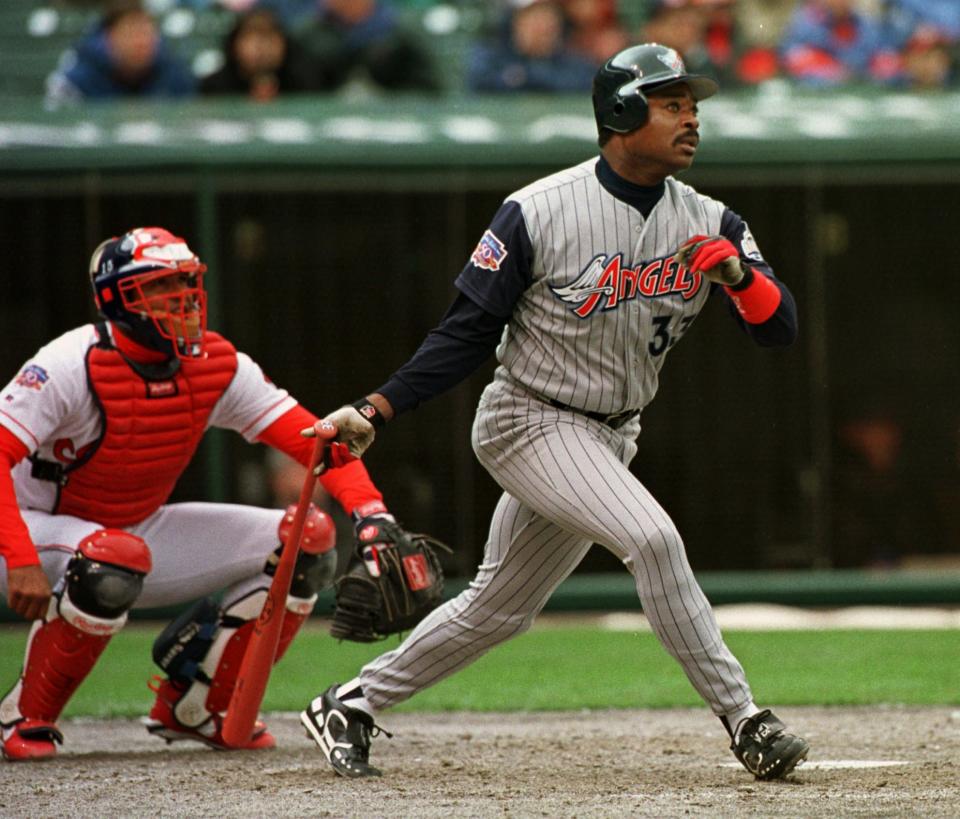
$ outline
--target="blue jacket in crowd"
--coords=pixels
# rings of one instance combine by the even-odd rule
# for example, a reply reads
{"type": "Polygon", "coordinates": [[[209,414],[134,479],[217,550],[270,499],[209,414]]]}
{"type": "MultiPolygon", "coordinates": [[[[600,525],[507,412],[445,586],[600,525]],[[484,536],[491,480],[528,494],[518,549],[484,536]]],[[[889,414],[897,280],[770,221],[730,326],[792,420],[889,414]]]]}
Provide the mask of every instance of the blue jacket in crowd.
{"type": "Polygon", "coordinates": [[[188,67],[175,56],[161,39],[153,64],[146,73],[133,84],[126,82],[116,74],[114,60],[108,47],[107,32],[101,27],[97,27],[77,43],[62,60],[61,64],[47,80],[47,103],[53,105],[72,102],[82,99],[107,99],[123,97],[182,97],[194,94],[196,82],[188,67]]]}

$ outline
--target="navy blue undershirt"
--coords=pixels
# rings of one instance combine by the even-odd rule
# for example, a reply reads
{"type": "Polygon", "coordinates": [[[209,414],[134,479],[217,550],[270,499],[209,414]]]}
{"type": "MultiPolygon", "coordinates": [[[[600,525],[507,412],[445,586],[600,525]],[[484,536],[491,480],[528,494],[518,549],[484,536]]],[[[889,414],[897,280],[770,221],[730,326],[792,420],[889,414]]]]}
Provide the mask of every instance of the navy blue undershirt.
{"type": "MultiPolygon", "coordinates": [[[[509,200],[497,211],[484,238],[491,234],[498,241],[487,244],[493,249],[492,257],[475,264],[476,251],[455,282],[459,292],[436,328],[431,331],[411,359],[397,370],[376,392],[388,399],[396,416],[451,388],[469,376],[495,351],[517,301],[531,282],[532,248],[519,205],[509,200]]],[[[743,321],[730,299],[726,299],[734,319],[759,344],[769,346],[789,345],[796,333],[796,310],[790,291],[775,279],[767,263],[744,259],[747,276],[738,289],[745,287],[753,280],[752,267],[769,275],[781,291],[781,305],[773,316],[763,324],[751,325],[743,321]]],[[[637,185],[619,176],[601,155],[596,166],[597,179],[608,192],[636,209],[646,218],[665,193],[665,182],[649,187],[637,185]]],[[[723,215],[720,232],[738,246],[747,226],[740,217],[728,209],[723,215]]]]}

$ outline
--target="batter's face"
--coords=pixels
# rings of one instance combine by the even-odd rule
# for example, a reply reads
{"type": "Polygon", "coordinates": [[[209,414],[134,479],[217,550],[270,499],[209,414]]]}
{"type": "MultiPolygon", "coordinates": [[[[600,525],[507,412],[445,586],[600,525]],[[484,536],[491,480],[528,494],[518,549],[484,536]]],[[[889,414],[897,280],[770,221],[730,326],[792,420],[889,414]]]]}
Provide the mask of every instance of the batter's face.
{"type": "Polygon", "coordinates": [[[667,176],[691,167],[699,142],[699,126],[697,102],[686,84],[677,84],[648,93],[648,119],[643,126],[626,134],[615,134],[603,148],[604,156],[619,175],[640,185],[656,185],[667,176]]]}

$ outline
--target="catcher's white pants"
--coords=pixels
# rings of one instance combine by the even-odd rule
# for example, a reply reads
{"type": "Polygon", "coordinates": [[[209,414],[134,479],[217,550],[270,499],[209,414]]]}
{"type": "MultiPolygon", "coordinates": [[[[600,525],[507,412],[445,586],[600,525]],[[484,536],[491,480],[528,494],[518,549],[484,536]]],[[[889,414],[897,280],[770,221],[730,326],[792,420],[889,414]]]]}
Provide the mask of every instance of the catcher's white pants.
{"type": "Polygon", "coordinates": [[[667,514],[626,466],[636,453],[639,419],[616,431],[588,417],[547,405],[499,378],[484,391],[473,427],[474,450],[483,465],[505,491],[496,507],[479,572],[468,589],[427,616],[398,648],[380,656],[363,668],[359,677],[366,699],[376,710],[395,705],[472,662],[495,645],[528,629],[556,587],[571,573],[595,541],[619,557],[635,578],[638,595],[655,634],[670,654],[678,660],[694,687],[717,715],[736,714],[753,701],[742,667],[724,643],[711,609],[690,568],[680,536],[667,514]]]}
{"type": "MultiPolygon", "coordinates": [[[[240,505],[194,502],[165,505],[139,524],[125,529],[145,540],[150,550],[154,565],[133,608],[151,608],[179,605],[228,588],[223,604],[246,593],[248,585],[261,585],[266,558],[280,543],[278,529],[285,511],[240,505]]],[[[43,568],[52,586],[62,577],[68,562],[84,538],[103,528],[101,524],[74,517],[22,509],[22,515],[38,550],[43,568]]],[[[0,560],[0,590],[5,598],[7,590],[6,568],[0,560]]]]}

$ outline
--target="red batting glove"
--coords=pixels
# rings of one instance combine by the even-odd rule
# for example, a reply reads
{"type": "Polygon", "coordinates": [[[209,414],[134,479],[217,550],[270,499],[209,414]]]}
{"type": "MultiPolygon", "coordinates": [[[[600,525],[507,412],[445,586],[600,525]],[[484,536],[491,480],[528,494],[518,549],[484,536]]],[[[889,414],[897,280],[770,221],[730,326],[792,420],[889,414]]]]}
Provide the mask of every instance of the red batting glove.
{"type": "Polygon", "coordinates": [[[691,272],[700,272],[712,281],[728,286],[735,285],[740,282],[744,274],[739,261],[739,254],[735,246],[723,236],[707,236],[697,235],[688,240],[674,256],[677,261],[686,265],[691,272]]]}

